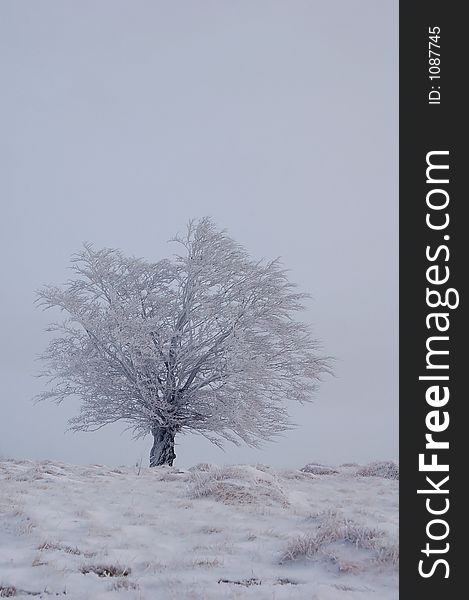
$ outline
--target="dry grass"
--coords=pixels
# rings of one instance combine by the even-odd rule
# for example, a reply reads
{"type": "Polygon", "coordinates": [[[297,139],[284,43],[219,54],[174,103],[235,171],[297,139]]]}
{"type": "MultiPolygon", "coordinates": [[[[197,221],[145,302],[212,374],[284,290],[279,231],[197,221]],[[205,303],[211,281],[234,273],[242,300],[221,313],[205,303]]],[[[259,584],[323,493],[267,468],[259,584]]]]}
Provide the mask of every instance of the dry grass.
{"type": "Polygon", "coordinates": [[[100,564],[98,565],[89,565],[81,567],[81,573],[84,574],[93,573],[101,577],[127,577],[131,572],[131,568],[123,567],[119,565],[104,565],[100,564]]]}
{"type": "Polygon", "coordinates": [[[213,534],[222,533],[223,531],[223,529],[218,527],[212,526],[202,526],[199,531],[202,533],[207,534],[213,534]]]}
{"type": "Polygon", "coordinates": [[[113,583],[109,588],[110,591],[127,591],[138,590],[139,588],[138,584],[135,583],[127,579],[119,579],[114,582],[113,583]]]}
{"type": "MultiPolygon", "coordinates": [[[[46,595],[52,595],[46,589],[41,592],[37,591],[31,591],[23,589],[19,589],[14,586],[6,586],[0,585],[0,598],[6,598],[20,596],[31,596],[43,598],[45,594],[46,595]]],[[[59,593],[55,593],[54,596],[59,596],[59,593]]],[[[66,593],[65,591],[61,594],[65,595],[66,593]]]]}
{"type": "Polygon", "coordinates": [[[199,471],[200,472],[207,472],[214,468],[215,465],[208,463],[199,463],[194,466],[189,468],[190,473],[191,472],[195,472],[199,471]]]}
{"type": "Polygon", "coordinates": [[[6,515],[11,518],[6,529],[8,529],[19,535],[27,535],[31,534],[36,526],[28,515],[24,511],[17,507],[13,506],[11,511],[6,515]]]}
{"type": "Polygon", "coordinates": [[[62,551],[68,554],[79,555],[85,554],[76,547],[73,547],[65,545],[57,544],[50,542],[45,542],[36,548],[41,551],[48,550],[57,550],[62,551]]]}
{"type": "Polygon", "coordinates": [[[298,585],[298,582],[290,579],[288,578],[278,578],[274,583],[274,585],[298,585]]]}
{"type": "Polygon", "coordinates": [[[367,477],[379,477],[388,479],[399,480],[399,463],[392,461],[379,461],[377,462],[373,462],[359,469],[356,474],[360,476],[367,477]]]}
{"type": "Polygon", "coordinates": [[[42,560],[43,559],[39,557],[35,557],[32,562],[31,564],[33,567],[37,567],[44,566],[50,564],[46,561],[42,560]]]}
{"type": "Polygon", "coordinates": [[[303,472],[302,470],[294,469],[283,469],[279,471],[280,478],[287,480],[293,480],[298,481],[311,479],[311,474],[308,472],[303,472]]]}
{"type": "Polygon", "coordinates": [[[254,578],[249,578],[251,579],[237,580],[219,579],[218,581],[219,585],[220,583],[231,584],[246,587],[254,586],[258,586],[262,583],[260,579],[254,578]]]}
{"type": "Polygon", "coordinates": [[[210,559],[208,558],[201,558],[197,559],[183,563],[186,568],[200,568],[209,569],[216,568],[224,566],[224,561],[217,558],[210,559]]]}
{"type": "Polygon", "coordinates": [[[303,473],[307,473],[315,475],[331,475],[338,474],[337,470],[331,467],[326,466],[313,463],[311,463],[304,466],[301,470],[303,473]]]}
{"type": "Polygon", "coordinates": [[[379,529],[367,527],[345,518],[333,512],[327,512],[317,517],[318,524],[316,529],[290,540],[280,559],[280,563],[301,560],[330,560],[343,572],[356,573],[373,564],[380,565],[398,566],[399,554],[397,542],[390,539],[385,532],[379,529]],[[350,559],[350,549],[354,549],[353,560],[350,559]]]}
{"type": "Polygon", "coordinates": [[[259,504],[263,506],[275,505],[288,506],[287,496],[275,477],[251,467],[244,469],[240,467],[223,467],[221,468],[213,468],[206,472],[196,472],[192,473],[188,492],[190,497],[194,499],[209,497],[228,505],[259,504]]]}

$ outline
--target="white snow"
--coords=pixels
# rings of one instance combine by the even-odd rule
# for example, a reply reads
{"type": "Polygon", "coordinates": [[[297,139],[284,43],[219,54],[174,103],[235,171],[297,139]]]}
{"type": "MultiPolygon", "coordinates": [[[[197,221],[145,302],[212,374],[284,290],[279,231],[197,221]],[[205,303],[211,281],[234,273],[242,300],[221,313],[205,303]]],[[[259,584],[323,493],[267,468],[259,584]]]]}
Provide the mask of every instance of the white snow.
{"type": "Polygon", "coordinates": [[[32,592],[39,598],[60,597],[77,599],[178,600],[254,599],[259,600],[389,600],[397,598],[397,573],[398,481],[381,477],[358,476],[359,466],[335,467],[336,473],[318,475],[298,470],[243,465],[219,467],[201,464],[187,471],[176,468],[112,468],[96,465],[84,467],[54,462],[5,461],[0,461],[0,597],[29,598],[32,592]]]}

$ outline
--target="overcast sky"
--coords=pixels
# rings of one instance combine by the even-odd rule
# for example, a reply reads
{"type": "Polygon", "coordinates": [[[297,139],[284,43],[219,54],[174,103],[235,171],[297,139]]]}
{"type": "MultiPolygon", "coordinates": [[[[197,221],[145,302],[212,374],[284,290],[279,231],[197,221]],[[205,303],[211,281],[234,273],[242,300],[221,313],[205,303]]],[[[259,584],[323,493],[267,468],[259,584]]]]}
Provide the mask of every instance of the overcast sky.
{"type": "Polygon", "coordinates": [[[67,433],[67,420],[77,412],[78,403],[33,405],[30,398],[42,389],[36,357],[46,345],[48,316],[34,306],[36,288],[68,279],[69,258],[85,240],[155,261],[173,251],[167,240],[184,227],[189,218],[209,215],[258,258],[281,256],[301,290],[313,294],[306,316],[327,353],[336,356],[336,377],[326,379],[312,405],[290,408],[299,428],[261,450],[227,446],[224,453],[202,438],[191,435],[177,439],[177,465],[188,466],[197,462],[254,462],[298,466],[313,461],[332,463],[397,458],[398,370],[398,199],[397,195],[398,87],[398,0],[218,1],[96,0],[3,0],[0,4],[0,151],[1,255],[0,456],[129,465],[147,457],[152,440],[134,442],[119,424],[96,433],[67,433]]]}

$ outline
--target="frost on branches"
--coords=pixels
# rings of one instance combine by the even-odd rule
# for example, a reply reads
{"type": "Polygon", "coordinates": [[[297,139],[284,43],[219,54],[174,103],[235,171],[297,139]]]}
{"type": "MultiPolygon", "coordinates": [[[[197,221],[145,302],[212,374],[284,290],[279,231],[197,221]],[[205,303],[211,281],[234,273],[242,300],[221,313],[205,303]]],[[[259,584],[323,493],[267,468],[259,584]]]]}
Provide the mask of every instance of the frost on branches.
{"type": "Polygon", "coordinates": [[[141,259],[125,257],[120,251],[110,249],[96,250],[89,244],[73,258],[74,279],[63,287],[48,286],[39,292],[40,303],[44,308],[58,307],[68,316],[64,322],[51,324],[49,330],[56,333],[42,357],[47,365],[42,374],[50,379],[51,389],[41,394],[39,399],[51,399],[59,403],[69,396],[78,396],[82,402],[80,414],[71,421],[71,429],[93,431],[120,420],[126,421],[137,437],[152,433],[154,442],[150,455],[150,465],[172,465],[175,458],[174,439],[178,432],[190,431],[200,433],[219,446],[223,440],[255,446],[290,427],[285,400],[310,401],[321,374],[329,370],[327,360],[317,354],[317,345],[307,325],[294,320],[291,315],[303,309],[304,295],[296,291],[278,260],[267,262],[253,260],[243,248],[206,218],[188,225],[186,236],[174,238],[181,250],[173,259],[150,263],[141,259]]]}

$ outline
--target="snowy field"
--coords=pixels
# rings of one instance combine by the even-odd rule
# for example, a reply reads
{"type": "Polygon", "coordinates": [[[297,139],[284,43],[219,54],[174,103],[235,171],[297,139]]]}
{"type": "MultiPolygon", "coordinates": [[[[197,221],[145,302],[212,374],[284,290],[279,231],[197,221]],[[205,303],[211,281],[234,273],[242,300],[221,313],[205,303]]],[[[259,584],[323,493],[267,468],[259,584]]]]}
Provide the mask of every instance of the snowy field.
{"type": "Polygon", "coordinates": [[[65,597],[80,600],[120,599],[127,600],[182,600],[253,599],[260,600],[388,600],[397,598],[398,482],[389,471],[361,471],[356,465],[328,469],[311,466],[308,472],[290,469],[274,469],[263,465],[218,467],[202,464],[185,471],[177,468],[110,468],[102,466],[75,466],[54,462],[39,462],[0,460],[0,597],[37,598],[65,597]]]}

